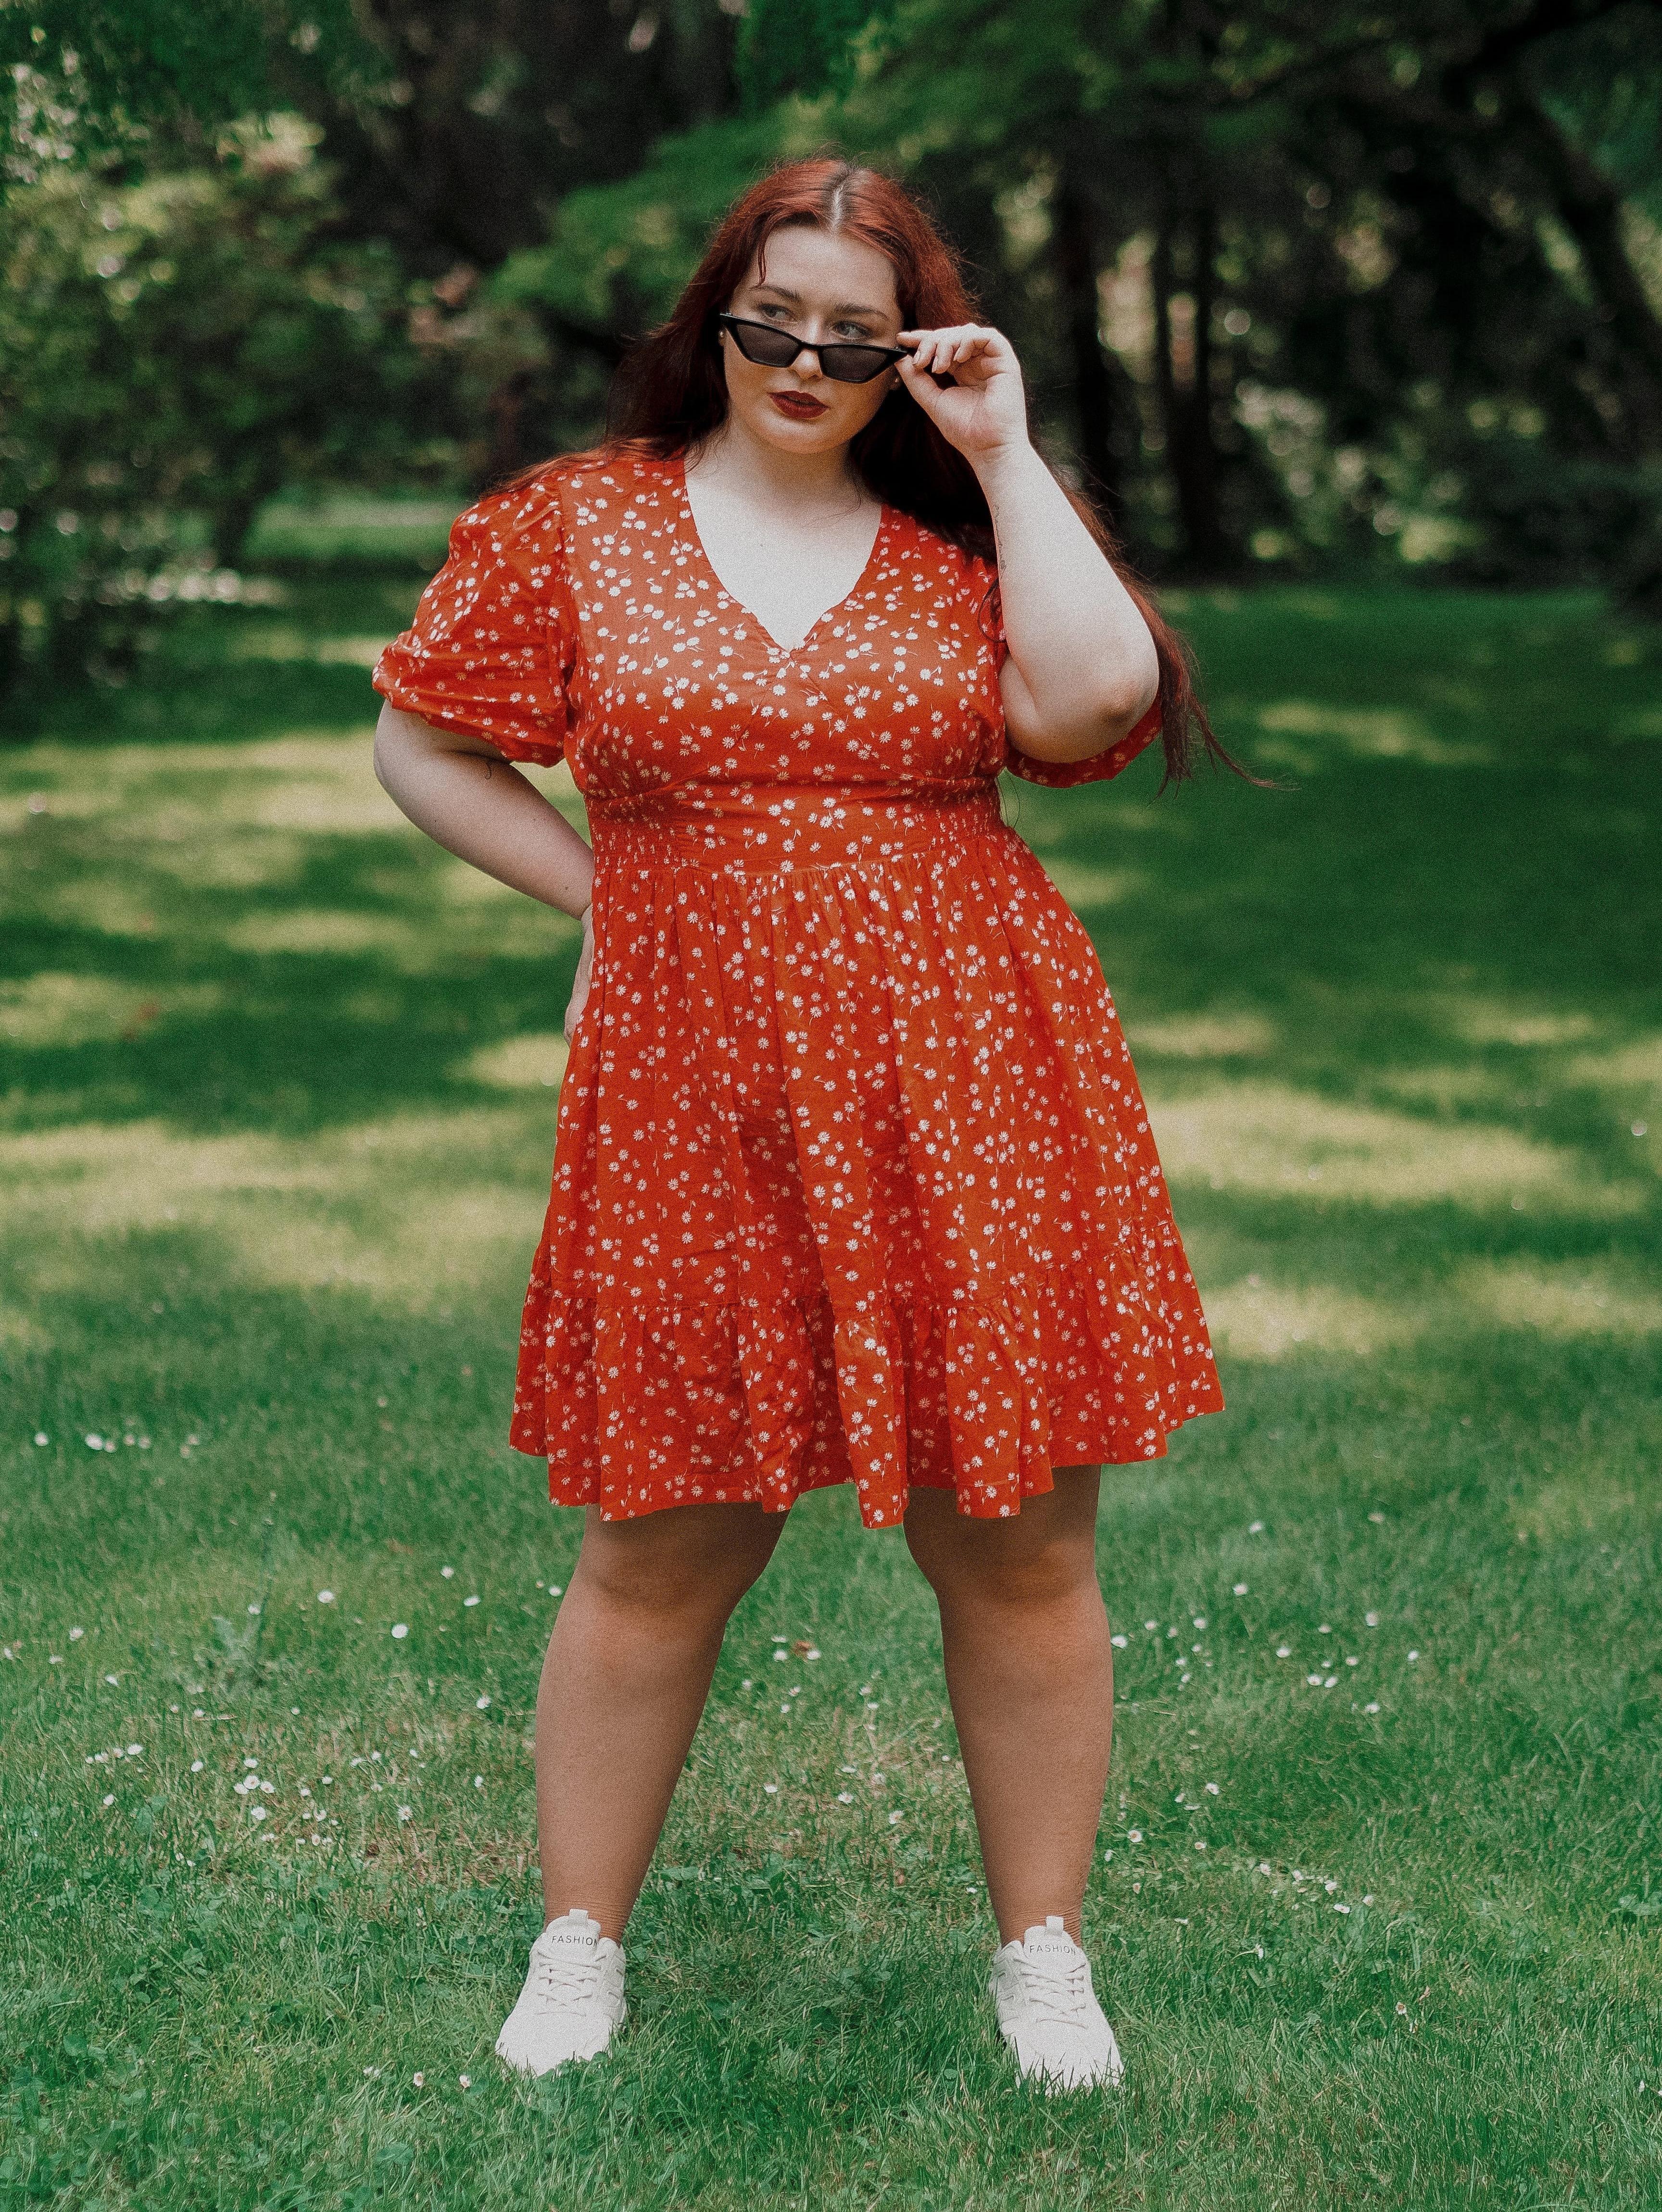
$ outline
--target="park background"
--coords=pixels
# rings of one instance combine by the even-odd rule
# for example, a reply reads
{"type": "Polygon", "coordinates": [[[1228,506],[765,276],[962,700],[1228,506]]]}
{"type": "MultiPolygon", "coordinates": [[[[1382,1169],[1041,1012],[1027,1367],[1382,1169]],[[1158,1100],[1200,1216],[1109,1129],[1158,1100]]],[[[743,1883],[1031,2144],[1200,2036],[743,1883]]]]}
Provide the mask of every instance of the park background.
{"type": "Polygon", "coordinates": [[[574,2207],[1644,2206],[1662,2194],[1658,1565],[1662,665],[1662,18],[1598,0],[1239,5],[972,0],[3,0],[0,210],[0,2208],[574,2207]],[[926,193],[1023,356],[1044,449],[1110,518],[1193,641],[1220,734],[1273,788],[1215,777],[1160,793],[1157,760],[1075,793],[1008,786],[1005,808],[1091,928],[1129,1031],[1217,1343],[1229,1410],[1105,1481],[1101,1573],[1120,1646],[1117,1745],[1087,1938],[1131,2070],[1117,2100],[1046,2103],[1014,2081],[981,1994],[991,1936],[923,1585],[837,1492],[810,1500],[740,1617],[630,1944],[633,2025],[606,2065],[527,2087],[490,2056],[538,1922],[527,1727],[543,1640],[578,1534],[503,1440],[521,1292],[545,1197],[576,930],[457,865],[403,824],[372,780],[368,668],[442,556],[448,519],[503,471],[597,434],[611,368],[667,304],[731,194],[777,157],[831,146],[877,158],[926,193]]]}

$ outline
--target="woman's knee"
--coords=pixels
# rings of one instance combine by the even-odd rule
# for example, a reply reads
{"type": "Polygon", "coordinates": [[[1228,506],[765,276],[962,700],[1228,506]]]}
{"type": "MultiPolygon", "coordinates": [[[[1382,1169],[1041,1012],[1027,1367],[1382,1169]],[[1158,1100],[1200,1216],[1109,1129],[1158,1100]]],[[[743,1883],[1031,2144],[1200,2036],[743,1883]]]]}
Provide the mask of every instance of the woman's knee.
{"type": "MultiPolygon", "coordinates": [[[[958,1513],[949,1492],[907,1515],[906,1533],[912,1556],[943,1605],[973,1603],[1037,1611],[1097,1594],[1094,1479],[1026,1500],[1018,1516],[982,1520],[958,1513]]],[[[1094,1469],[1077,1471],[1093,1479],[1094,1469]]]]}
{"type": "Polygon", "coordinates": [[[711,1508],[674,1508],[635,1520],[607,1523],[594,1516],[586,1533],[574,1583],[586,1583],[589,1595],[611,1607],[661,1621],[667,1629],[718,1630],[764,1571],[781,1532],[772,1516],[753,1515],[740,1505],[711,1508]]]}

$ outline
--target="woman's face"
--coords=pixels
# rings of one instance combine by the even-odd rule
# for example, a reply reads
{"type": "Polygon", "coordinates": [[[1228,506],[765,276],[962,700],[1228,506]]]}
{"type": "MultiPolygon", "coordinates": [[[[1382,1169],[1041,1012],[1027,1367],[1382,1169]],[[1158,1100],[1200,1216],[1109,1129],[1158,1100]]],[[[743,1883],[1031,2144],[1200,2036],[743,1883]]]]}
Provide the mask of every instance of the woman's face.
{"type": "MultiPolygon", "coordinates": [[[[774,231],[727,308],[734,316],[778,327],[806,340],[892,345],[902,325],[893,267],[886,256],[870,245],[804,224],[793,224],[774,231]]],[[[728,331],[719,332],[731,417],[770,447],[807,456],[847,445],[870,422],[898,379],[892,365],[866,384],[834,381],[823,374],[817,353],[802,351],[788,368],[770,368],[746,361],[728,331]]]]}

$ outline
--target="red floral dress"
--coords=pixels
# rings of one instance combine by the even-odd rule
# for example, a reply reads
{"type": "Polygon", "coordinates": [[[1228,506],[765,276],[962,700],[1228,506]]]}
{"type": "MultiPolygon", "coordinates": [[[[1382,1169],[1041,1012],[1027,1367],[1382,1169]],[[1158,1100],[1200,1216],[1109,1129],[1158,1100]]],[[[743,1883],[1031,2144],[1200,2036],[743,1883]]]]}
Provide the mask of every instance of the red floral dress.
{"type": "Polygon", "coordinates": [[[411,627],[385,651],[373,679],[389,701],[433,724],[482,735],[510,758],[569,764],[586,801],[595,859],[593,979],[559,1098],[551,1200],[525,1307],[512,1442],[547,1459],[551,1498],[621,1519],[692,1501],[752,1501],[783,1511],[807,1489],[852,1480],[867,1527],[898,1523],[910,1484],[953,1488],[965,1513],[1006,1516],[1052,1486],[1053,1467],[1155,1459],[1178,1424],[1222,1405],[1212,1352],[1132,1066],[1092,942],[1027,845],[1001,818],[999,772],[1057,786],[1116,775],[1156,733],[1154,715],[1099,757],[1057,768],[1014,752],[1004,731],[992,569],[890,507],[855,587],[788,650],[725,592],[702,548],[680,462],[615,453],[565,462],[464,514],[411,627]]]}

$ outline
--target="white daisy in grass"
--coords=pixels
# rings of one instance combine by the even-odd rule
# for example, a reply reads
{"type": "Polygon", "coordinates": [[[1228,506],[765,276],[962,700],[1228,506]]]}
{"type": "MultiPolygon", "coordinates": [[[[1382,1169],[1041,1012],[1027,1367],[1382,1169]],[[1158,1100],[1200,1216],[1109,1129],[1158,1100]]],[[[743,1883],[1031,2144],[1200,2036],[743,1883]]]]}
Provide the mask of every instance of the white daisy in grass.
{"type": "Polygon", "coordinates": [[[393,1625],[390,1632],[393,1638],[398,1640],[406,1638],[410,1632],[407,1624],[400,1622],[393,1625]]]}

